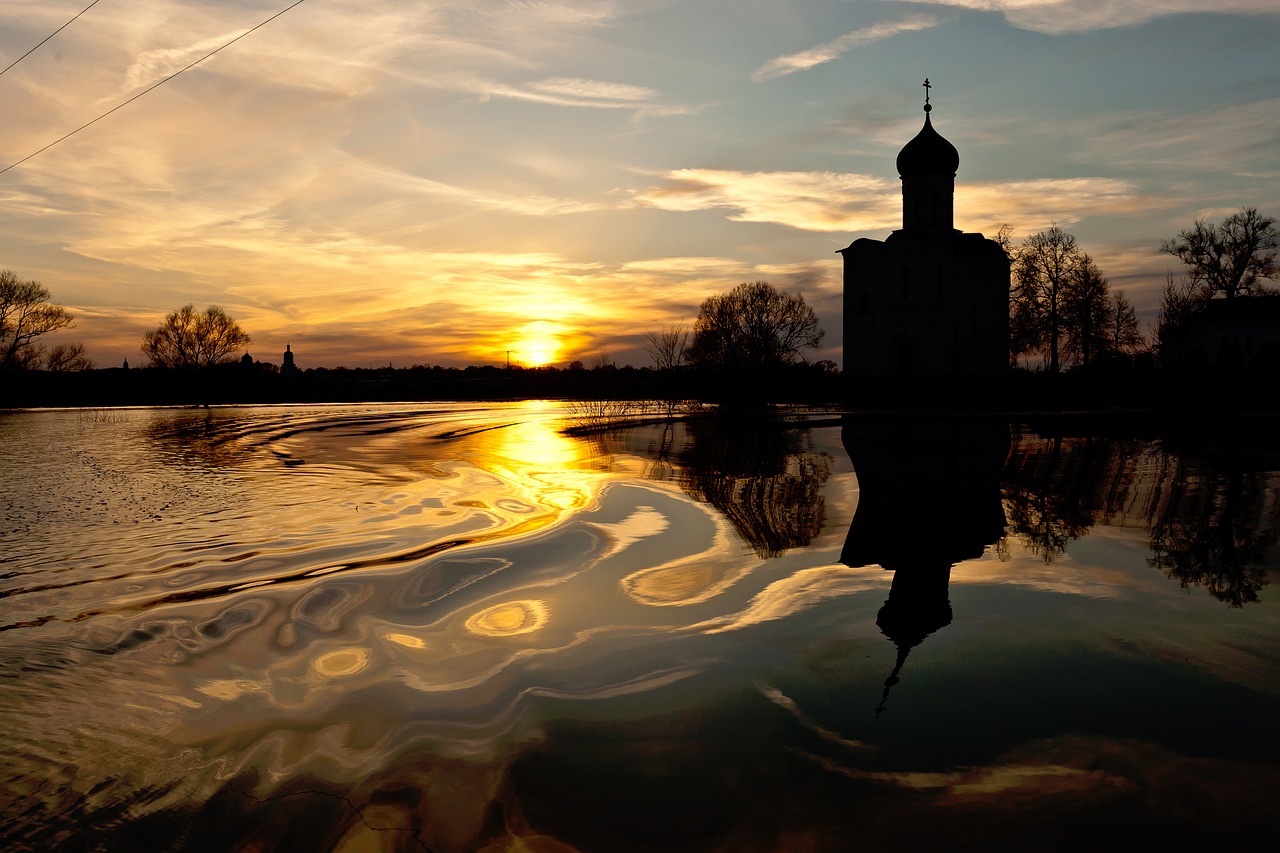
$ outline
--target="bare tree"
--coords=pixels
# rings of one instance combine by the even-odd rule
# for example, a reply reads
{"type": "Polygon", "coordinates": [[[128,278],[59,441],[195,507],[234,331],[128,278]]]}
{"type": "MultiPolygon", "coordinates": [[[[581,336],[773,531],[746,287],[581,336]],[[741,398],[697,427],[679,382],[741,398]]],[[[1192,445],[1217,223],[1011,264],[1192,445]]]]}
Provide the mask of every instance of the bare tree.
{"type": "Polygon", "coordinates": [[[680,323],[654,331],[646,331],[645,336],[648,342],[646,349],[652,360],[658,375],[656,379],[667,417],[671,418],[675,413],[680,395],[680,378],[675,371],[685,362],[689,336],[680,323]]]}
{"type": "Polygon", "coordinates": [[[1010,259],[1011,262],[1015,261],[1018,253],[1018,249],[1013,242],[1014,227],[1009,223],[1003,223],[998,230],[996,234],[992,239],[997,243],[1010,259]]]}
{"type": "Polygon", "coordinates": [[[1111,304],[1109,282],[1088,254],[1082,252],[1070,274],[1064,300],[1065,329],[1068,353],[1084,368],[1089,368],[1096,358],[1109,349],[1108,331],[1111,321],[1111,304]]]}
{"type": "Polygon", "coordinates": [[[1039,350],[1046,352],[1049,372],[1059,373],[1061,349],[1068,322],[1065,303],[1081,254],[1074,236],[1055,226],[1027,237],[1018,251],[1013,266],[1014,279],[1011,297],[1011,324],[1014,330],[1011,345],[1021,353],[1039,350]]]}
{"type": "Polygon", "coordinates": [[[1261,289],[1260,280],[1275,278],[1277,274],[1276,257],[1277,243],[1276,218],[1262,215],[1253,207],[1245,207],[1216,225],[1198,218],[1191,228],[1181,231],[1175,239],[1161,241],[1161,250],[1178,258],[1186,265],[1189,277],[1196,286],[1204,289],[1209,298],[1220,293],[1229,300],[1239,295],[1250,295],[1261,289]]]}
{"type": "Polygon", "coordinates": [[[233,360],[235,352],[250,342],[250,338],[220,306],[210,306],[203,312],[198,312],[189,304],[167,316],[159,328],[145,334],[141,352],[150,359],[153,366],[186,369],[203,368],[233,360]]]}
{"type": "Polygon", "coordinates": [[[88,370],[94,368],[94,362],[86,356],[83,344],[76,343],[56,345],[45,354],[44,363],[45,369],[52,372],[67,372],[88,370]]]}
{"type": "Polygon", "coordinates": [[[36,281],[22,280],[11,269],[0,270],[0,369],[19,369],[37,367],[44,350],[37,343],[38,339],[52,332],[74,325],[74,318],[62,307],[49,302],[50,292],[36,281]]]}
{"type": "Polygon", "coordinates": [[[1171,274],[1167,274],[1155,331],[1154,351],[1164,367],[1182,366],[1187,359],[1189,346],[1187,324],[1201,308],[1206,298],[1204,289],[1189,278],[1177,279],[1171,274]]]}
{"type": "Polygon", "coordinates": [[[647,341],[646,350],[653,362],[655,369],[662,371],[670,370],[680,366],[685,360],[689,337],[682,324],[675,324],[656,331],[645,331],[645,337],[647,341]]]}
{"type": "Polygon", "coordinates": [[[783,294],[765,281],[739,284],[733,291],[707,298],[701,305],[688,354],[689,361],[701,367],[724,369],[752,369],[765,371],[800,361],[802,349],[819,347],[824,334],[818,323],[817,315],[800,294],[783,294]]]}
{"type": "Polygon", "coordinates": [[[1136,312],[1122,290],[1112,291],[1111,305],[1106,333],[1109,349],[1115,353],[1128,354],[1135,354],[1144,348],[1145,342],[1139,330],[1136,312]]]}

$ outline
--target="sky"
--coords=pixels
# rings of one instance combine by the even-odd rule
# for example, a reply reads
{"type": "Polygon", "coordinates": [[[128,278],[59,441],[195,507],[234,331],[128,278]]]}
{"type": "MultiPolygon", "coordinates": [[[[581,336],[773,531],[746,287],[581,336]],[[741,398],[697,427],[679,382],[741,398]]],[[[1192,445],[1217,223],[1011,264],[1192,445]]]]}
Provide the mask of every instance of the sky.
{"type": "MultiPolygon", "coordinates": [[[[765,280],[813,305],[827,334],[818,357],[841,362],[841,249],[862,236],[881,240],[902,223],[896,153],[923,125],[923,80],[931,80],[932,124],[959,149],[955,226],[990,236],[1008,222],[1016,241],[1056,223],[1071,233],[1149,322],[1167,275],[1180,269],[1158,246],[1201,217],[1216,220],[1247,205],[1280,216],[1280,3],[1275,0],[550,0],[307,0],[72,137],[0,174],[0,267],[41,282],[78,323],[47,343],[81,341],[97,365],[142,364],[141,336],[185,303],[222,306],[250,334],[253,357],[278,364],[288,343],[300,367],[599,363],[646,365],[645,332],[694,323],[701,301],[745,281],[765,280]]],[[[0,169],[10,166],[287,8],[294,0],[102,0],[0,77],[0,169]]],[[[6,0],[0,7],[0,67],[7,66],[87,6],[89,0],[6,0]]]]}

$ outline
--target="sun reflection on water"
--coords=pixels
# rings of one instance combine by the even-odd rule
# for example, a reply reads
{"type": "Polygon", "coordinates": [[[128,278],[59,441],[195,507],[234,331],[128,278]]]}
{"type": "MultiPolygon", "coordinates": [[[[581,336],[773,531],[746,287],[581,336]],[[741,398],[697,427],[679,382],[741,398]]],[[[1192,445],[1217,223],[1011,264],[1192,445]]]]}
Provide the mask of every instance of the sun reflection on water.
{"type": "Polygon", "coordinates": [[[338,678],[353,675],[366,668],[369,663],[369,650],[360,648],[344,648],[325,653],[313,661],[313,667],[318,674],[332,678],[338,678]]]}
{"type": "Polygon", "coordinates": [[[484,459],[504,481],[515,483],[528,490],[528,497],[535,504],[555,512],[568,512],[588,506],[599,483],[599,472],[591,470],[591,447],[586,443],[569,438],[560,431],[562,424],[558,412],[548,413],[546,402],[531,402],[513,408],[513,412],[525,416],[522,420],[477,434],[475,442],[484,459]]]}
{"type": "Polygon", "coordinates": [[[467,619],[464,626],[473,633],[493,637],[506,637],[532,633],[543,627],[547,623],[548,611],[544,602],[536,600],[521,600],[501,603],[487,608],[467,619]]]}

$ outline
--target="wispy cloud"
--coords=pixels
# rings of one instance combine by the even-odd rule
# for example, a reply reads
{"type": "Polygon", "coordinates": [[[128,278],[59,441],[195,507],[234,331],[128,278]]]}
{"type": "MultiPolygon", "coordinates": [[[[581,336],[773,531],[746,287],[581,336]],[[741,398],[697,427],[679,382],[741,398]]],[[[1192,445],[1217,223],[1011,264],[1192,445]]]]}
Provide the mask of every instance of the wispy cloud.
{"type": "Polygon", "coordinates": [[[1079,156],[1081,160],[1128,167],[1155,166],[1173,173],[1187,174],[1195,170],[1215,166],[1218,173],[1248,174],[1252,170],[1272,170],[1276,168],[1276,152],[1280,147],[1280,125],[1274,120],[1280,109],[1280,97],[1266,100],[1227,104],[1190,112],[1133,111],[1095,117],[1076,129],[1085,143],[1079,156]],[[1212,152],[1216,155],[1206,163],[1205,152],[1212,152]]]}
{"type": "Polygon", "coordinates": [[[1011,25],[1023,29],[1055,35],[1128,26],[1143,23],[1161,17],[1185,13],[1201,13],[1259,15],[1280,15],[1280,6],[1272,0],[1218,0],[1210,6],[1199,0],[906,0],[936,6],[944,5],[1002,14],[1011,25]]]}
{"type": "Polygon", "coordinates": [[[851,49],[892,37],[901,33],[931,28],[937,25],[937,20],[931,15],[913,15],[899,20],[882,22],[850,32],[836,39],[809,49],[770,60],[753,73],[752,78],[757,82],[784,76],[836,60],[851,49]]]}
{"type": "Polygon", "coordinates": [[[967,183],[957,192],[956,205],[957,225],[972,227],[994,228],[1007,221],[1020,233],[1032,232],[1049,227],[1053,222],[1066,227],[1092,216],[1132,213],[1149,207],[1154,201],[1141,195],[1132,183],[1116,179],[1091,177],[1044,179],[967,183]]]}
{"type": "Polygon", "coordinates": [[[866,175],[823,172],[743,172],[707,169],[680,169],[666,174],[664,184],[643,191],[636,197],[639,203],[670,211],[689,211],[713,209],[731,209],[730,218],[735,221],[776,223],[803,230],[830,232],[874,230],[889,225],[900,210],[897,182],[866,175]]]}
{"type": "Polygon", "coordinates": [[[693,112],[689,107],[662,104],[659,99],[661,93],[649,88],[622,83],[574,78],[553,78],[521,84],[513,84],[475,79],[471,84],[476,93],[484,97],[499,97],[557,106],[631,110],[650,115],[678,115],[693,112]]]}
{"type": "Polygon", "coordinates": [[[531,88],[545,93],[588,101],[634,102],[651,100],[658,96],[657,92],[646,87],[576,78],[553,78],[532,83],[531,88]]]}
{"type": "MultiPolygon", "coordinates": [[[[899,182],[866,175],[819,172],[744,173],[724,170],[684,169],[669,173],[663,184],[638,195],[638,202],[671,211],[727,209],[734,221],[775,223],[803,230],[823,232],[870,232],[901,227],[901,199],[899,182]]],[[[1083,177],[1075,178],[966,183],[957,194],[957,224],[962,227],[997,227],[1004,222],[1035,231],[1052,223],[1071,224],[1087,216],[1131,211],[1146,204],[1131,183],[1114,179],[1083,177]]]]}

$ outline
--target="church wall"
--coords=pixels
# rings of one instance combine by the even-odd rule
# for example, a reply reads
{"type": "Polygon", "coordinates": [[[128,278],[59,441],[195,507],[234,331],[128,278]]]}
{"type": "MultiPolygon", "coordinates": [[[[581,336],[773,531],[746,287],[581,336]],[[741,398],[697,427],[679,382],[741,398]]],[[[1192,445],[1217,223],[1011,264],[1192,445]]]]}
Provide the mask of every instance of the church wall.
{"type": "Polygon", "coordinates": [[[845,372],[861,376],[928,375],[960,375],[1000,372],[1007,369],[1008,323],[1008,260],[998,245],[977,235],[916,236],[897,232],[885,242],[859,240],[845,250],[845,372]]]}

